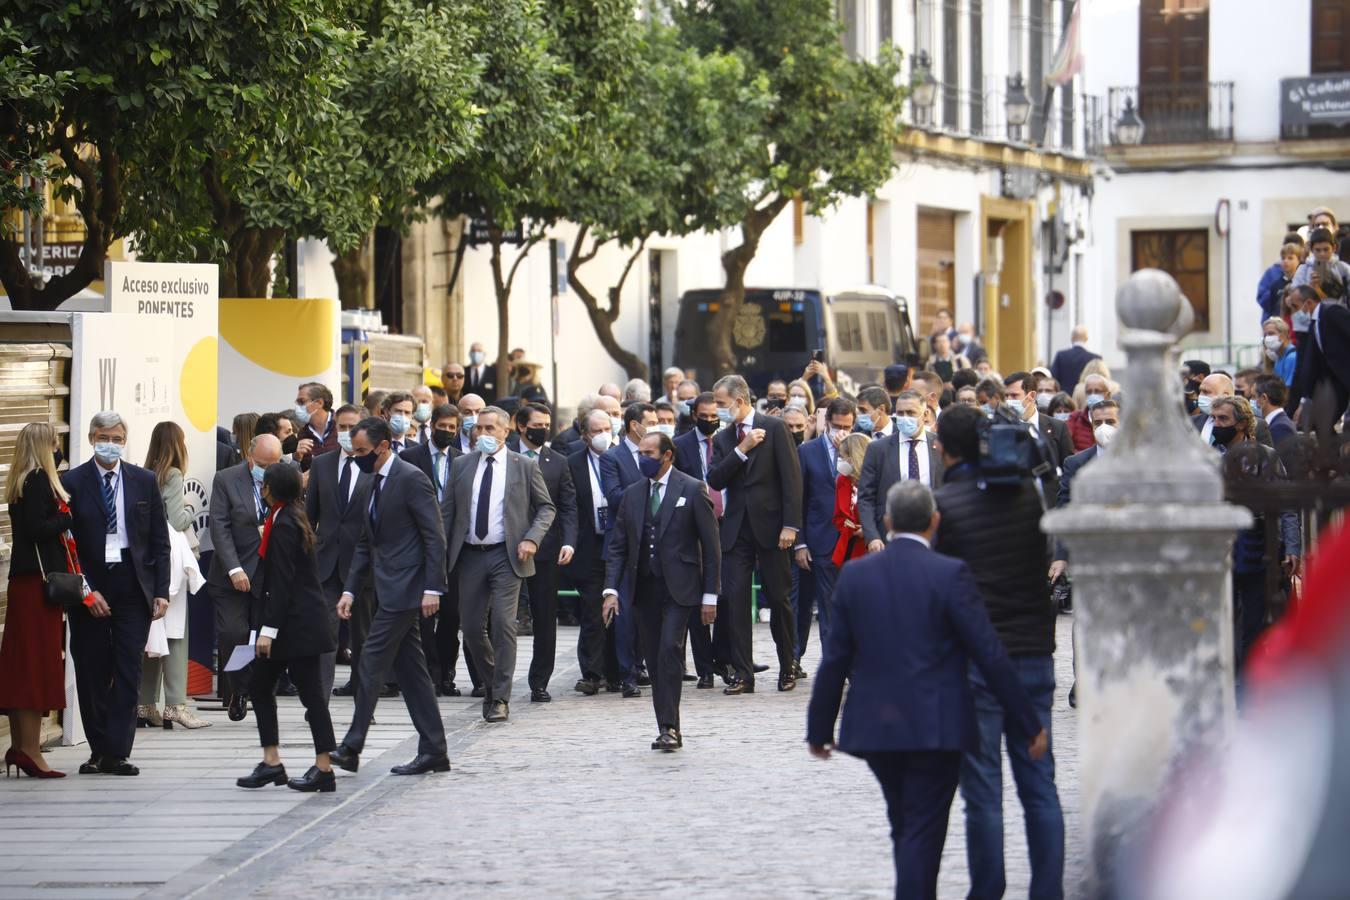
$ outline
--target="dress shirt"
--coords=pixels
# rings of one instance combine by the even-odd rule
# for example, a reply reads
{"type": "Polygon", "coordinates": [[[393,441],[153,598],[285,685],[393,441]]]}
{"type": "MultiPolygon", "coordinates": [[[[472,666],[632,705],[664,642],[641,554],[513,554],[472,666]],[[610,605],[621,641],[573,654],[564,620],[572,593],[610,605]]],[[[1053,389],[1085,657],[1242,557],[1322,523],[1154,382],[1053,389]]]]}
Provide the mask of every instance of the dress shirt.
{"type": "Polygon", "coordinates": [[[99,476],[100,502],[102,501],[102,492],[105,482],[104,480],[109,471],[114,474],[113,484],[115,492],[115,499],[114,503],[117,520],[116,533],[107,535],[107,544],[121,550],[129,549],[129,540],[126,525],[124,490],[120,459],[114,466],[112,470],[108,470],[96,465],[99,476]]]}
{"type": "Polygon", "coordinates": [[[633,458],[635,465],[637,465],[637,461],[641,454],[639,445],[633,443],[629,437],[625,436],[623,440],[625,448],[629,451],[633,458]]]}
{"type": "Polygon", "coordinates": [[[593,522],[596,533],[604,532],[604,528],[601,519],[600,510],[608,507],[607,499],[601,487],[598,468],[600,455],[595,453],[592,449],[588,448],[585,452],[587,453],[588,468],[591,486],[591,493],[593,504],[593,522]]]}
{"type": "MultiPolygon", "coordinates": [[[[649,499],[653,485],[660,485],[660,500],[663,505],[666,501],[670,472],[673,466],[668,466],[663,474],[655,480],[647,480],[647,494],[649,499]]],[[[718,602],[718,595],[704,593],[702,597],[701,604],[706,607],[716,607],[718,602]]],[[[604,590],[601,596],[618,595],[617,590],[611,587],[604,590]]],[[[650,548],[654,550],[654,546],[650,548]]]]}
{"type": "Polygon", "coordinates": [[[1202,441],[1207,445],[1212,442],[1212,433],[1214,426],[1214,420],[1212,416],[1208,416],[1202,428],[1200,433],[1202,441]]]}
{"type": "Polygon", "coordinates": [[[921,534],[905,532],[906,533],[898,533],[892,532],[887,535],[888,540],[905,539],[913,541],[922,545],[926,548],[932,549],[930,541],[921,534]]]}
{"type": "Polygon", "coordinates": [[[504,524],[504,506],[508,459],[504,442],[491,457],[485,454],[480,455],[470,494],[470,511],[467,536],[467,542],[474,545],[488,545],[504,543],[506,539],[504,524]],[[478,497],[489,457],[494,460],[494,470],[490,492],[487,534],[481,541],[476,533],[478,497]]]}
{"type": "MultiPolygon", "coordinates": [[[[543,447],[536,449],[530,448],[528,442],[522,436],[521,445],[522,449],[520,452],[527,457],[537,461],[542,451],[543,447]]],[[[575,551],[575,548],[570,545],[563,545],[559,550],[564,550],[575,551]]],[[[561,525],[559,520],[555,519],[555,524],[561,525]]],[[[551,446],[546,441],[544,447],[551,446]]]]}
{"type": "MultiPolygon", "coordinates": [[[[931,486],[931,463],[927,430],[923,428],[912,440],[917,444],[916,449],[920,483],[931,486]]],[[[901,481],[909,480],[909,452],[911,439],[900,436],[899,441],[899,468],[901,481]]]]}
{"type": "Polygon", "coordinates": [[[885,424],[880,430],[874,430],[871,436],[872,440],[880,440],[884,439],[890,435],[894,429],[893,421],[889,416],[885,416],[883,420],[885,424]]]}
{"type": "MultiPolygon", "coordinates": [[[[253,498],[254,512],[256,516],[263,503],[261,496],[260,488],[256,481],[252,481],[251,468],[249,470],[251,494],[253,498]]],[[[243,568],[237,566],[227,572],[227,577],[232,578],[235,574],[245,572],[243,568]]]]}
{"type": "Polygon", "coordinates": [[[1278,406],[1271,409],[1264,417],[1268,425],[1273,423],[1274,419],[1283,411],[1283,407],[1278,407],[1278,406]]]}
{"type": "Polygon", "coordinates": [[[357,482],[361,474],[359,468],[353,463],[349,461],[355,458],[344,450],[339,450],[340,455],[338,467],[339,486],[344,468],[351,465],[353,469],[349,482],[346,500],[349,502],[354,494],[357,482]]]}

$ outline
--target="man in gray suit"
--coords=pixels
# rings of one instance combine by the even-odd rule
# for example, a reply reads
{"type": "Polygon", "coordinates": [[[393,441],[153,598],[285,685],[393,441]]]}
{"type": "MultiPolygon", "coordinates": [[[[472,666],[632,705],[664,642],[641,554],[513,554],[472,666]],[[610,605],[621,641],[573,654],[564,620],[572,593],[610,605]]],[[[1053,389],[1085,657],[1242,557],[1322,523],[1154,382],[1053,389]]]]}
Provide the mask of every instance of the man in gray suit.
{"type": "Polygon", "coordinates": [[[262,587],[254,582],[258,575],[261,528],[268,510],[261,496],[262,477],[267,467],[279,463],[282,453],[281,444],[274,435],[260,434],[252,440],[241,463],[221,471],[214,476],[209,516],[209,528],[214,550],[208,574],[208,593],[213,603],[218,645],[219,690],[229,709],[229,719],[236,721],[242,720],[246,712],[245,700],[246,680],[238,677],[239,673],[227,673],[222,670],[235,647],[248,642],[252,607],[262,587]]]}
{"type": "Polygon", "coordinates": [[[884,550],[886,530],[884,523],[885,499],[891,486],[901,481],[917,480],[934,490],[941,485],[944,471],[942,459],[934,440],[935,435],[925,428],[923,415],[924,405],[922,393],[907,389],[899,394],[895,402],[897,428],[889,437],[871,443],[867,448],[858,485],[858,512],[864,538],[871,553],[884,550]]]}
{"type": "Polygon", "coordinates": [[[361,420],[351,431],[352,453],[360,470],[371,480],[363,530],[348,572],[346,588],[338,604],[339,617],[351,618],[354,599],[372,568],[378,605],[360,657],[355,707],[350,728],[330,761],[344,769],[355,772],[382,685],[392,665],[420,740],[417,756],[409,763],[391,768],[394,775],[408,775],[449,771],[445,734],[421,642],[419,616],[435,616],[445,589],[445,541],[440,509],[432,483],[419,469],[395,457],[388,421],[373,417],[361,420]]]}
{"type": "Polygon", "coordinates": [[[475,450],[455,460],[451,472],[454,516],[448,543],[447,570],[458,575],[462,623],[467,648],[484,681],[483,716],[489,722],[507,721],[515,666],[518,604],[522,581],[535,574],[534,558],[557,513],[537,463],[505,447],[511,417],[498,407],[486,407],[478,413],[474,429],[475,450]],[[488,637],[488,616],[492,620],[492,635],[488,637]]]}

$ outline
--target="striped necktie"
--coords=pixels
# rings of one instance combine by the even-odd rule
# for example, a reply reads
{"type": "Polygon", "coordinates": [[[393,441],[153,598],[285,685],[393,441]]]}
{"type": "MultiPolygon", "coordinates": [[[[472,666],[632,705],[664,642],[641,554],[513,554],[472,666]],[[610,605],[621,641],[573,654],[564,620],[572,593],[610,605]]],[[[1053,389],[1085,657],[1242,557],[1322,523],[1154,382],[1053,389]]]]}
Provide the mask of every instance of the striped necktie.
{"type": "Polygon", "coordinates": [[[117,534],[116,491],[114,472],[105,472],[102,489],[105,510],[106,534],[117,534]]]}

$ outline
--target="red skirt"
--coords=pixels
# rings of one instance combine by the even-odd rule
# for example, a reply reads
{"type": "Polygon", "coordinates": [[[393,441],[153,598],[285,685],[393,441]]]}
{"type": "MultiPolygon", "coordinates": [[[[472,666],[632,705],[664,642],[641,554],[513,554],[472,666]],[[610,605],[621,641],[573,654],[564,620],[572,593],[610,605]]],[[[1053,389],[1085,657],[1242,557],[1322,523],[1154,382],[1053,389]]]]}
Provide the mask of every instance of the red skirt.
{"type": "Polygon", "coordinates": [[[40,575],[10,576],[5,626],[0,638],[0,711],[19,710],[46,711],[65,708],[66,703],[63,651],[64,624],[62,610],[46,605],[43,595],[44,583],[40,575]]]}

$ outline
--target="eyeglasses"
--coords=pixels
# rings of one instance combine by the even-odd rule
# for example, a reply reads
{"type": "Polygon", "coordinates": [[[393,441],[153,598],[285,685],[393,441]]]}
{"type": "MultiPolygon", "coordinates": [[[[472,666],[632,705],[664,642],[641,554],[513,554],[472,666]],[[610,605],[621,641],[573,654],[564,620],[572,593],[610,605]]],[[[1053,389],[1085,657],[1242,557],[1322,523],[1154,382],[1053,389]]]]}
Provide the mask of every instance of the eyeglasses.
{"type": "Polygon", "coordinates": [[[457,380],[461,380],[465,377],[463,373],[447,373],[443,376],[447,379],[457,380]]]}

